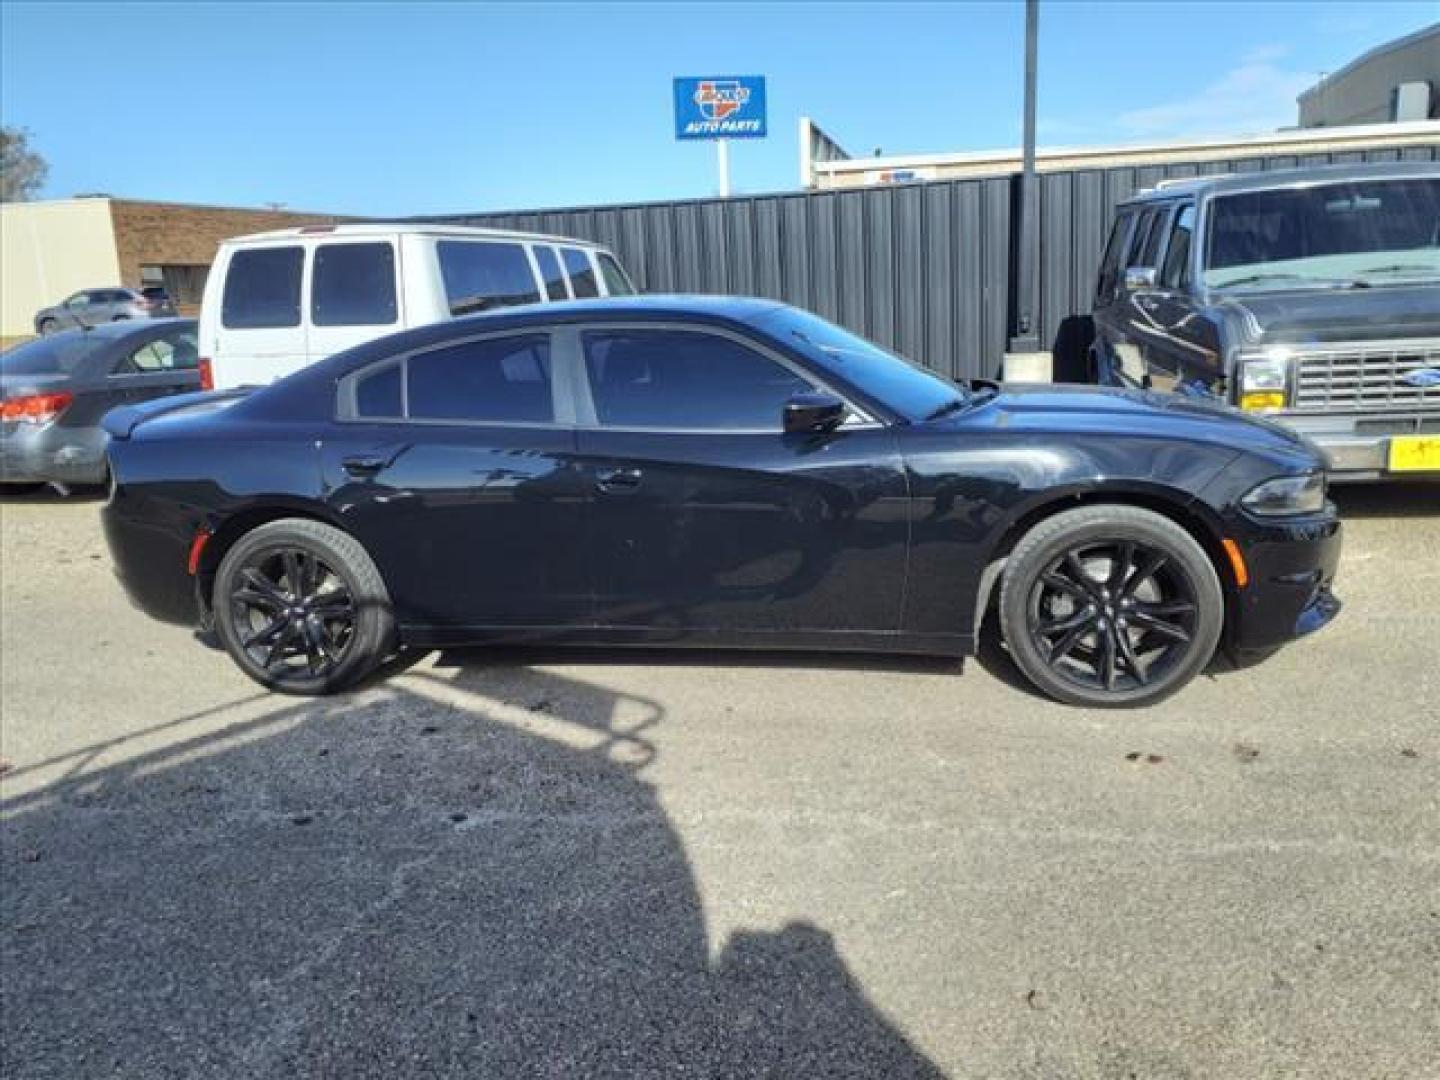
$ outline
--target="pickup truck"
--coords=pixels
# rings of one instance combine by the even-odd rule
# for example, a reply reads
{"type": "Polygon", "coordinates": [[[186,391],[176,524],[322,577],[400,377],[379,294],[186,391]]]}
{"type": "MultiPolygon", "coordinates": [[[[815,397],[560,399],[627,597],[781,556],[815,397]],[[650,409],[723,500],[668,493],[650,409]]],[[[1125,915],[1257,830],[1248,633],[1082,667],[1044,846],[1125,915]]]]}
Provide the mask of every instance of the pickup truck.
{"type": "Polygon", "coordinates": [[[1220,399],[1246,412],[1265,415],[1306,435],[1325,452],[1333,480],[1440,479],[1440,163],[1335,166],[1167,181],[1120,204],[1099,271],[1094,306],[1095,340],[1089,357],[1093,381],[1220,399]]]}

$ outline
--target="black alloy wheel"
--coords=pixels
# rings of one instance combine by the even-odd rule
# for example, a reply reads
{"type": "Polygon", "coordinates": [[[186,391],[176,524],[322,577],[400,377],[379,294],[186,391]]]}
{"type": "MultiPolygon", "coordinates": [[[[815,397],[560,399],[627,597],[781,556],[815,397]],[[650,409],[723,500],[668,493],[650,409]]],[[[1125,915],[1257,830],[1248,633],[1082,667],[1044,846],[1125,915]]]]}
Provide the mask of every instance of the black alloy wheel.
{"type": "Polygon", "coordinates": [[[240,570],[241,586],[231,593],[232,617],[247,632],[240,645],[267,672],[302,666],[308,676],[323,676],[335,668],[354,638],[356,609],[353,596],[338,574],[321,559],[300,547],[265,551],[240,570]]]}
{"type": "Polygon", "coordinates": [[[1170,519],[1135,507],[1097,506],[1060,514],[1039,524],[1017,547],[1007,567],[1001,602],[1002,625],[1009,648],[1019,667],[1041,690],[1065,702],[1094,705],[1139,705],[1160,699],[1187,683],[1212,657],[1223,621],[1223,600],[1214,566],[1190,534],[1170,519]]]}
{"type": "Polygon", "coordinates": [[[227,553],[216,576],[214,602],[217,632],[237,665],[265,686],[288,693],[317,694],[344,688],[379,664],[393,647],[393,625],[388,598],[373,562],[354,539],[336,528],[317,522],[296,519],[270,523],[243,536],[227,553]]]}

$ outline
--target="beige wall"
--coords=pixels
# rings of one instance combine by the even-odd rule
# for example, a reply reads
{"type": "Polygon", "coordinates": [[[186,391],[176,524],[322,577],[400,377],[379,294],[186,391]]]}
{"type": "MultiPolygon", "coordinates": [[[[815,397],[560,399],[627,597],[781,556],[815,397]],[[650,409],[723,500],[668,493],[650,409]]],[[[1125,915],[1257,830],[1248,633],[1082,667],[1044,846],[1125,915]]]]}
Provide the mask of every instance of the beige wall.
{"type": "Polygon", "coordinates": [[[0,334],[7,337],[32,333],[35,310],[58,302],[81,288],[121,285],[119,263],[112,224],[110,200],[96,198],[0,204],[0,334]]]}

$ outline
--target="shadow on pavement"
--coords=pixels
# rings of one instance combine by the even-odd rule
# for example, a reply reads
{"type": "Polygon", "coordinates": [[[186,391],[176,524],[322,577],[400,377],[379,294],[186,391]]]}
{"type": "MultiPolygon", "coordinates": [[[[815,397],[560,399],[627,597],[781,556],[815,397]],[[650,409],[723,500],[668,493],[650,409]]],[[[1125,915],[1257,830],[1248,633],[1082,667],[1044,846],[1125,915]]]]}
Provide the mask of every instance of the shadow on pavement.
{"type": "Polygon", "coordinates": [[[1440,482],[1432,480],[1363,484],[1343,484],[1330,487],[1330,496],[1339,508],[1342,519],[1367,518],[1440,517],[1440,482]]]}
{"type": "Polygon", "coordinates": [[[934,1077],[941,1075],[866,999],[825,930],[804,922],[730,936],[713,959],[697,888],[685,850],[645,775],[661,705],[534,669],[493,672],[467,665],[450,678],[420,671],[353,697],[297,704],[187,740],[183,720],[158,724],[172,740],[164,749],[8,798],[3,802],[3,1074],[19,1076],[641,1076],[934,1077]]]}

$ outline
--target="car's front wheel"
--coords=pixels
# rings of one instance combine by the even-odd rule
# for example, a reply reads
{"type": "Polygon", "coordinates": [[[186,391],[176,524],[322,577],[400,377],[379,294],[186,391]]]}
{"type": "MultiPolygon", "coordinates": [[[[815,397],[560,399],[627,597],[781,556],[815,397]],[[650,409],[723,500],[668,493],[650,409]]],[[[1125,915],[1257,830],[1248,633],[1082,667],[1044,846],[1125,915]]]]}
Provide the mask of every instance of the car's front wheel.
{"type": "Polygon", "coordinates": [[[393,649],[394,624],[389,597],[378,569],[360,544],[342,530],[308,519],[282,519],[259,527],[241,537],[223,557],[216,575],[212,599],[217,634],[236,664],[253,679],[271,689],[291,694],[318,695],[344,689],[374,670],[393,649]]]}
{"type": "Polygon", "coordinates": [[[1104,504],[1067,511],[1042,521],[1026,534],[1007,561],[1000,601],[1001,628],[1014,662],[1037,688],[1062,702],[1092,706],[1138,706],[1162,699],[1188,683],[1212,658],[1224,623],[1224,600],[1215,567],[1192,535],[1168,517],[1137,507],[1104,504]]]}
{"type": "Polygon", "coordinates": [[[59,328],[57,321],[52,318],[47,318],[40,321],[38,328],[39,333],[43,336],[48,336],[57,332],[59,328]]]}

